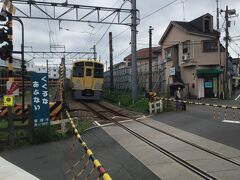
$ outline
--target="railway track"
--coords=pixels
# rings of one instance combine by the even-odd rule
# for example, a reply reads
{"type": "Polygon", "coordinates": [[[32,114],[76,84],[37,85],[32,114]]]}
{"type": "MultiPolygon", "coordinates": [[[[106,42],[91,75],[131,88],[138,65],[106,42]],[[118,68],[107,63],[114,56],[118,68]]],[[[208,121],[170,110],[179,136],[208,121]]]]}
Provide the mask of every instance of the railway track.
{"type": "Polygon", "coordinates": [[[201,177],[205,179],[217,179],[217,178],[213,176],[193,165],[181,158],[172,153],[153,142],[148,139],[147,139],[138,133],[132,130],[126,126],[120,123],[116,120],[111,117],[115,116],[124,117],[132,120],[142,124],[151,128],[159,132],[169,136],[189,145],[190,145],[198,149],[208,153],[214,156],[229,162],[235,165],[240,166],[240,163],[229,158],[223,155],[191,142],[176,136],[153,126],[141,121],[133,119],[129,117],[124,114],[110,108],[102,104],[97,102],[93,103],[89,103],[81,102],[87,109],[99,118],[105,121],[111,122],[124,129],[128,132],[144,142],[155,149],[177,162],[186,168],[190,170],[201,177]],[[111,115],[113,116],[107,116],[100,112],[104,112],[102,111],[98,111],[96,107],[97,106],[113,114],[111,115]],[[94,104],[95,107],[91,106],[94,104]]]}

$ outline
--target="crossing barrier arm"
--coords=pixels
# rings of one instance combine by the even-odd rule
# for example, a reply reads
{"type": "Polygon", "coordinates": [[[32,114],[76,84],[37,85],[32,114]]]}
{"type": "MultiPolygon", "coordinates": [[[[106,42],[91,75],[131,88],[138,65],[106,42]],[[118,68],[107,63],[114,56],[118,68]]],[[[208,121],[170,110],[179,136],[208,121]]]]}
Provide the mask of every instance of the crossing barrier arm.
{"type": "Polygon", "coordinates": [[[91,149],[89,149],[86,143],[82,138],[76,127],[70,114],[67,109],[66,111],[65,109],[65,112],[68,118],[69,119],[74,132],[74,133],[76,136],[80,144],[84,149],[90,160],[93,162],[94,166],[95,167],[96,167],[98,171],[104,180],[112,180],[111,176],[109,175],[103,166],[98,159],[97,160],[93,153],[91,149]]]}

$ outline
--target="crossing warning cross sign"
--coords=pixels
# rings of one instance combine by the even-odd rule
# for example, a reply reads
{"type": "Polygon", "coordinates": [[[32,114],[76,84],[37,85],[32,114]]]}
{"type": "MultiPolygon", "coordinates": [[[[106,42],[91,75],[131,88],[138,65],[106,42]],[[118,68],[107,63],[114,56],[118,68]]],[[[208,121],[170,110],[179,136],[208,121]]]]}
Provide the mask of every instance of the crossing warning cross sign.
{"type": "Polygon", "coordinates": [[[7,95],[15,95],[13,96],[19,95],[19,86],[18,82],[14,81],[7,81],[7,95]]]}

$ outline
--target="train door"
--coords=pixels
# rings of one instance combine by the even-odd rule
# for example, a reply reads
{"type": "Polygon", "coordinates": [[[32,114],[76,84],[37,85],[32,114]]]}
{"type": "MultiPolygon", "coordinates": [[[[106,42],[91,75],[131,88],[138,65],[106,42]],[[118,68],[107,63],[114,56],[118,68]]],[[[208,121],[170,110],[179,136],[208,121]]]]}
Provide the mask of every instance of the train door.
{"type": "Polygon", "coordinates": [[[85,83],[84,81],[85,87],[85,89],[92,89],[93,83],[93,63],[91,62],[85,62],[85,77],[84,79],[85,83]]]}

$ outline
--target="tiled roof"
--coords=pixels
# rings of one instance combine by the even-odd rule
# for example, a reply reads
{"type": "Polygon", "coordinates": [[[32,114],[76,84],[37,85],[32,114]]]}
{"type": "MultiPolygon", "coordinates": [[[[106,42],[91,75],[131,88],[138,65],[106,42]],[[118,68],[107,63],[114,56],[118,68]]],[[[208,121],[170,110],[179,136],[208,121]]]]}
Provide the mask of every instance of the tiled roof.
{"type": "MultiPolygon", "coordinates": [[[[144,48],[137,51],[137,58],[138,60],[145,59],[149,58],[149,48],[144,48]]],[[[161,53],[161,49],[159,45],[158,47],[152,47],[152,53],[153,51],[152,56],[154,58],[158,57],[157,56],[157,54],[161,53]]],[[[131,54],[130,54],[123,59],[125,60],[131,60],[131,54]]]]}
{"type": "Polygon", "coordinates": [[[212,31],[214,32],[204,32],[195,26],[194,25],[192,22],[174,21],[172,22],[175,23],[185,29],[189,32],[200,34],[207,35],[215,36],[219,36],[220,34],[218,31],[214,30],[212,31]]]}

